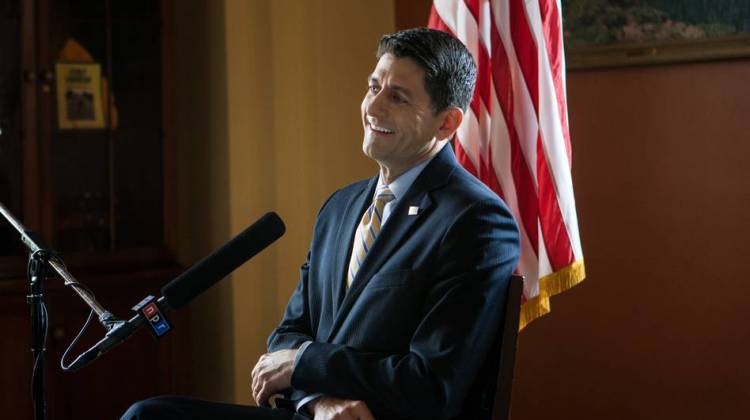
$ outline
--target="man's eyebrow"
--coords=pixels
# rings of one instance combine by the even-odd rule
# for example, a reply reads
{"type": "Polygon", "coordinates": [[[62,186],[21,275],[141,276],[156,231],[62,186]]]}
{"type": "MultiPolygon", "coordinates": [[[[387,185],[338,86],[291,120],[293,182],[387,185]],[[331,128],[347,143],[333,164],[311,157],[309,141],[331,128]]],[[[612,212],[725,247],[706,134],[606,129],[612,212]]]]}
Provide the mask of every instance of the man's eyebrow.
{"type": "Polygon", "coordinates": [[[398,91],[402,93],[408,97],[412,97],[413,96],[410,90],[406,88],[397,85],[393,85],[392,84],[391,89],[398,91]]]}
{"type": "MultiPolygon", "coordinates": [[[[390,89],[398,91],[409,97],[413,97],[412,92],[408,89],[398,85],[392,85],[391,84],[390,89]]],[[[369,76],[368,81],[369,83],[380,84],[380,79],[379,81],[378,77],[373,74],[373,75],[369,76]]]]}

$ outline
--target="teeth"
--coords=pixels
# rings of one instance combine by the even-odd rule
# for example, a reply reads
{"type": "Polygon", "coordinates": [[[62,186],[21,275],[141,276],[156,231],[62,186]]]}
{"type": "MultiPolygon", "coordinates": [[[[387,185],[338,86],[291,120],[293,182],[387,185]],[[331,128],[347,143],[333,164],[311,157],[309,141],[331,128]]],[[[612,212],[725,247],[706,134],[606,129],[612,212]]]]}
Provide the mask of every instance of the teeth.
{"type": "Polygon", "coordinates": [[[383,133],[390,134],[394,132],[393,130],[385,129],[387,128],[378,127],[370,123],[370,128],[374,131],[380,132],[383,133]]]}

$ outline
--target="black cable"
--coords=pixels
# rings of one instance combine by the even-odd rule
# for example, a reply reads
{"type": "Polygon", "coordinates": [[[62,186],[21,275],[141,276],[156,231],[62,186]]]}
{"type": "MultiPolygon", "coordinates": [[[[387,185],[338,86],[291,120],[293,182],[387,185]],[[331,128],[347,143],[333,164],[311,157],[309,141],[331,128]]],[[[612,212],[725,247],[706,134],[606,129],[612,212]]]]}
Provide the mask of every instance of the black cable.
{"type": "Polygon", "coordinates": [[[41,302],[41,318],[42,328],[44,333],[43,338],[42,347],[41,351],[37,353],[35,359],[32,371],[32,379],[31,383],[32,391],[32,400],[35,394],[34,391],[38,378],[37,373],[39,364],[46,349],[46,345],[48,333],[48,315],[45,303],[41,302]]]}
{"type": "MultiPolygon", "coordinates": [[[[42,346],[43,350],[37,354],[34,363],[32,375],[32,396],[34,387],[37,381],[37,369],[43,353],[46,349],[46,344],[48,333],[48,315],[45,303],[41,301],[42,315],[41,321],[44,334],[44,340],[42,346]]],[[[30,255],[27,266],[27,273],[31,278],[32,266],[33,261],[46,261],[54,260],[64,268],[67,269],[63,260],[59,258],[56,254],[41,249],[35,251],[30,255]]],[[[90,325],[94,315],[94,310],[92,309],[82,327],[66,349],[61,358],[60,362],[60,366],[63,371],[70,371],[70,365],[65,365],[65,359],[69,353],[78,342],[90,325]]],[[[96,300],[94,293],[86,286],[80,283],[68,283],[66,286],[83,290],[89,293],[96,300]]]]}
{"type": "MultiPolygon", "coordinates": [[[[92,309],[83,325],[76,336],[74,338],[64,352],[60,360],[60,366],[63,371],[70,371],[70,364],[66,365],[65,361],[69,352],[73,349],[90,325],[94,315],[94,310],[92,309]]],[[[89,293],[92,298],[96,299],[94,292],[86,286],[80,283],[68,283],[66,286],[83,290],[89,293]]],[[[68,270],[63,260],[55,256],[55,260],[65,269],[68,270]]]]}
{"type": "MultiPolygon", "coordinates": [[[[32,399],[33,399],[38,380],[39,365],[46,350],[46,345],[48,334],[48,313],[45,303],[41,300],[40,305],[41,311],[39,320],[43,334],[43,339],[40,351],[35,356],[32,372],[31,389],[32,399]]],[[[33,252],[29,257],[27,264],[27,274],[28,278],[32,278],[33,273],[32,273],[34,261],[45,261],[48,256],[48,253],[41,249],[33,252]]],[[[41,296],[31,296],[32,299],[41,299],[41,296]]],[[[43,275],[39,277],[44,277],[43,275]]]]}
{"type": "Polygon", "coordinates": [[[91,310],[82,328],[81,329],[64,352],[61,358],[60,362],[60,366],[63,371],[70,371],[70,363],[66,367],[65,360],[68,354],[77,343],[84,333],[89,326],[93,318],[94,312],[95,311],[91,310]]]}

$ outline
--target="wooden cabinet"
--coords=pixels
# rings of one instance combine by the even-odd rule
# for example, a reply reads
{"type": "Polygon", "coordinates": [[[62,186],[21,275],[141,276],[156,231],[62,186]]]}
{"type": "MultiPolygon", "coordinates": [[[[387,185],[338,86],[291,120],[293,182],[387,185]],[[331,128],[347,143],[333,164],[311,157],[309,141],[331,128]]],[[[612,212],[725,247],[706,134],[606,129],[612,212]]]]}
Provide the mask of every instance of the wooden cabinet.
{"type": "MultiPolygon", "coordinates": [[[[148,294],[159,295],[158,289],[181,271],[170,252],[174,245],[174,141],[172,133],[171,50],[171,2],[166,0],[0,0],[0,201],[29,228],[39,233],[64,259],[71,273],[93,290],[102,305],[123,319],[131,316],[130,308],[148,294]],[[101,76],[99,95],[73,89],[62,91],[64,105],[58,98],[59,79],[55,64],[83,62],[98,66],[101,76]],[[88,118],[89,107],[98,100],[105,123],[99,128],[61,129],[61,118],[88,118]]],[[[57,278],[46,279],[46,299],[50,322],[47,343],[47,397],[50,419],[87,419],[116,418],[134,400],[156,394],[189,392],[187,312],[173,314],[174,332],[157,342],[144,331],[80,371],[66,374],[59,367],[60,356],[84,322],[89,308],[57,278]]],[[[0,219],[0,398],[2,418],[24,419],[32,417],[30,382],[31,368],[29,307],[26,303],[25,252],[14,229],[0,219]]],[[[104,329],[95,322],[72,355],[78,354],[103,336],[104,329]]]]}

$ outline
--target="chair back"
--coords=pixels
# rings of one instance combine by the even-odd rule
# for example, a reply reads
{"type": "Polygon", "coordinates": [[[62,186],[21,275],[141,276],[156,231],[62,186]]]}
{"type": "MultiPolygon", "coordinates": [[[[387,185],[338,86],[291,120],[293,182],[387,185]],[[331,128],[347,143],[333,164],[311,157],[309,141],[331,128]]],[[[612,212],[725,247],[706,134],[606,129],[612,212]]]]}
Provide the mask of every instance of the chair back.
{"type": "Polygon", "coordinates": [[[503,321],[500,325],[491,348],[470,391],[461,419],[482,420],[508,420],[510,413],[511,395],[516,353],[523,281],[523,276],[513,275],[510,280],[505,303],[503,321]]]}
{"type": "Polygon", "coordinates": [[[513,379],[514,375],[515,359],[519,326],[521,301],[524,280],[522,276],[513,275],[510,282],[505,311],[504,326],[498,335],[502,337],[501,342],[496,344],[499,348],[499,365],[497,371],[497,379],[491,420],[505,420],[510,418],[510,411],[513,379]]]}

